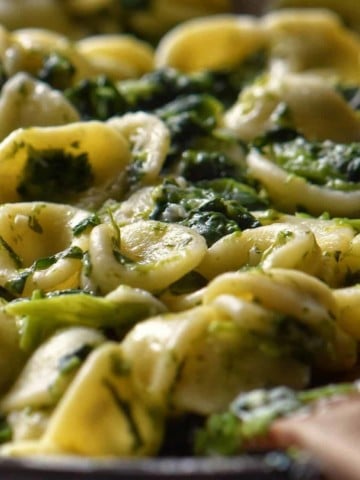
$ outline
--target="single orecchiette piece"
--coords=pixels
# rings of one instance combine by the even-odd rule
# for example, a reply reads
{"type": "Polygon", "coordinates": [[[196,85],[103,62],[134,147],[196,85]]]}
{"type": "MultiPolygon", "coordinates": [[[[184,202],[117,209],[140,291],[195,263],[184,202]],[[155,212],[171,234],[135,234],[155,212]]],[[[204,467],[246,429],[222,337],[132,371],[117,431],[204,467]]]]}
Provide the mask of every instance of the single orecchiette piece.
{"type": "Polygon", "coordinates": [[[77,25],[70,20],[65,11],[62,4],[55,0],[18,0],[15,2],[10,2],[7,0],[0,0],[0,23],[10,30],[13,30],[27,26],[31,27],[44,28],[72,36],[77,36],[81,33],[77,25]]]}
{"type": "Polygon", "coordinates": [[[264,186],[276,208],[291,213],[300,208],[314,215],[318,215],[328,212],[331,216],[348,217],[358,217],[360,214],[360,190],[338,190],[323,186],[310,183],[305,178],[289,173],[254,148],[249,154],[247,159],[250,175],[255,178],[264,186]]]}
{"type": "Polygon", "coordinates": [[[30,295],[34,289],[41,289],[48,291],[65,288],[79,288],[82,263],[82,254],[87,248],[87,236],[74,237],[72,228],[88,215],[87,212],[65,205],[35,202],[7,204],[0,207],[0,264],[0,285],[15,295],[30,295]]]}
{"type": "Polygon", "coordinates": [[[242,91],[237,102],[224,115],[224,125],[234,132],[241,140],[250,141],[277,127],[281,121],[281,115],[285,114],[286,118],[292,127],[311,140],[331,140],[341,142],[348,142],[360,140],[360,118],[330,82],[314,75],[296,74],[287,73],[280,75],[270,75],[261,82],[252,84],[242,91]]]}
{"type": "Polygon", "coordinates": [[[170,146],[170,133],[164,122],[155,115],[143,112],[127,113],[121,117],[115,117],[109,120],[107,124],[123,135],[127,139],[132,156],[132,160],[128,167],[127,172],[128,182],[130,186],[140,186],[153,183],[157,180],[170,146]]]}
{"type": "Polygon", "coordinates": [[[308,347],[313,348],[312,361],[316,367],[322,370],[334,371],[351,368],[356,360],[356,346],[354,341],[338,326],[337,319],[339,315],[337,303],[331,289],[324,283],[308,274],[296,270],[277,268],[266,271],[256,270],[245,272],[224,273],[213,280],[206,289],[203,296],[204,304],[211,304],[219,295],[228,294],[250,301],[254,301],[260,306],[288,317],[297,326],[309,335],[309,345],[303,344],[304,353],[308,347]]]}
{"type": "Polygon", "coordinates": [[[20,127],[39,126],[53,126],[66,124],[78,121],[80,120],[79,114],[66,98],[61,93],[42,82],[36,80],[26,73],[18,73],[9,79],[4,85],[1,91],[0,100],[0,141],[13,131],[20,127]]]}
{"type": "Polygon", "coordinates": [[[220,15],[212,17],[188,20],[164,35],[156,50],[155,57],[155,67],[173,67],[184,72],[189,72],[205,70],[216,70],[234,67],[251,54],[261,49],[264,45],[264,38],[262,32],[255,21],[251,17],[231,15],[220,15]]]}
{"type": "Polygon", "coordinates": [[[30,28],[26,29],[22,29],[9,33],[9,39],[7,47],[2,53],[1,59],[3,63],[5,72],[9,77],[21,71],[37,75],[44,65],[44,60],[53,54],[59,55],[69,61],[74,69],[70,83],[75,83],[84,78],[88,78],[98,73],[95,67],[91,65],[83,55],[77,51],[74,45],[69,41],[67,37],[45,29],[39,29],[30,28]]]}
{"type": "Polygon", "coordinates": [[[36,127],[15,130],[0,145],[0,203],[24,200],[66,201],[87,207],[99,205],[109,197],[118,198],[123,195],[125,171],[130,157],[128,144],[123,136],[105,123],[94,121],[89,122],[75,122],[69,125],[49,127],[36,127]]]}
{"type": "Polygon", "coordinates": [[[334,290],[334,297],[337,303],[339,311],[338,322],[342,329],[358,341],[360,340],[360,285],[358,284],[353,286],[334,290]]]}
{"type": "Polygon", "coordinates": [[[233,271],[245,266],[254,266],[258,265],[265,269],[276,267],[289,268],[295,268],[314,275],[319,271],[321,251],[311,230],[300,225],[293,225],[289,223],[279,223],[271,225],[250,229],[224,236],[209,248],[201,263],[196,270],[209,279],[227,271],[233,271]]]}
{"type": "Polygon", "coordinates": [[[270,45],[270,68],[278,72],[291,71],[297,72],[306,71],[329,77],[333,80],[358,83],[360,79],[360,60],[359,56],[360,40],[354,33],[345,28],[339,17],[327,10],[308,10],[304,9],[295,11],[291,10],[281,11],[269,14],[263,17],[261,24],[270,45]]]}
{"type": "Polygon", "coordinates": [[[163,435],[164,424],[161,408],[149,398],[140,397],[133,386],[132,367],[128,362],[122,351],[121,345],[108,342],[99,348],[91,354],[77,375],[60,402],[50,420],[45,434],[40,441],[40,446],[49,444],[66,453],[74,453],[95,456],[136,456],[153,455],[158,451],[163,435]]]}
{"type": "Polygon", "coordinates": [[[90,351],[105,341],[104,335],[98,330],[82,327],[70,327],[56,333],[38,347],[29,359],[13,385],[0,402],[0,410],[6,413],[27,408],[40,409],[55,405],[63,394],[73,378],[75,373],[90,351]]]}
{"type": "MultiPolygon", "coordinates": [[[[139,324],[129,333],[122,343],[124,354],[132,367],[133,380],[139,395],[156,401],[166,409],[204,414],[219,411],[240,391],[258,387],[265,384],[287,384],[296,387],[307,384],[309,372],[308,366],[286,355],[272,355],[259,348],[259,337],[251,335],[252,318],[258,315],[257,307],[251,305],[237,318],[230,316],[215,305],[207,305],[170,315],[155,317],[139,324]]],[[[270,314],[264,310],[262,314],[264,318],[264,331],[268,323],[270,314]]]]}
{"type": "Polygon", "coordinates": [[[153,292],[157,292],[165,288],[195,268],[201,261],[206,251],[206,243],[203,237],[191,229],[177,224],[170,224],[150,220],[136,222],[117,229],[107,224],[100,225],[94,228],[90,234],[89,251],[91,267],[90,280],[102,293],[107,293],[122,284],[140,288],[153,292]]]}
{"type": "Polygon", "coordinates": [[[110,35],[100,35],[88,37],[77,42],[76,48],[98,71],[117,79],[138,77],[152,70],[154,65],[153,64],[154,51],[149,44],[133,37],[125,35],[108,34],[110,35]]]}
{"type": "Polygon", "coordinates": [[[312,274],[316,276],[332,287],[338,287],[344,284],[348,279],[349,275],[355,274],[360,268],[360,238],[350,223],[340,219],[335,219],[315,218],[308,215],[300,215],[276,214],[267,216],[267,212],[254,212],[262,224],[285,223],[294,225],[298,225],[311,231],[313,234],[320,249],[320,255],[317,273],[312,274]]]}

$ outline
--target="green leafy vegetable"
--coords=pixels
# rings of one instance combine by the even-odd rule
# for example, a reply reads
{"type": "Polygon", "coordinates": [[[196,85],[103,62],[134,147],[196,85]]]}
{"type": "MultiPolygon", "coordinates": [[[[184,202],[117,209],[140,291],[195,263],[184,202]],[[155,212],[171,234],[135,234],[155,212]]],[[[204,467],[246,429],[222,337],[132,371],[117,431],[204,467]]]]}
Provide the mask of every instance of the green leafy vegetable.
{"type": "Polygon", "coordinates": [[[115,115],[122,115],[128,110],[128,106],[126,100],[111,80],[104,76],[93,79],[87,79],[83,80],[73,87],[66,89],[64,93],[67,99],[71,102],[81,115],[82,119],[87,120],[95,119],[104,121],[115,115]]]}
{"type": "Polygon", "coordinates": [[[234,188],[235,199],[231,195],[231,190],[228,190],[228,194],[225,199],[222,191],[219,187],[217,191],[211,188],[211,183],[205,184],[203,188],[193,185],[180,185],[174,180],[166,179],[162,184],[154,189],[153,198],[155,206],[150,215],[150,219],[161,220],[159,221],[180,223],[186,226],[193,228],[205,237],[209,245],[211,245],[224,235],[247,228],[254,228],[260,224],[249,211],[238,202],[239,197],[235,195],[236,189],[234,188]]]}
{"type": "Polygon", "coordinates": [[[96,328],[115,328],[121,337],[127,330],[137,322],[159,312],[159,308],[154,303],[131,299],[118,302],[84,293],[62,293],[58,295],[35,296],[31,299],[16,300],[7,304],[3,309],[9,314],[17,317],[21,336],[21,347],[25,350],[31,350],[51,334],[54,330],[71,325],[86,326],[96,328]]]}
{"type": "Polygon", "coordinates": [[[56,52],[51,52],[45,59],[42,67],[37,75],[39,79],[49,84],[56,89],[63,90],[69,87],[71,84],[76,71],[76,70],[72,63],[67,58],[60,54],[56,52]]]}
{"type": "Polygon", "coordinates": [[[97,214],[92,214],[84,219],[76,225],[72,229],[74,236],[79,236],[89,228],[95,227],[101,223],[101,221],[97,214]]]}
{"type": "Polygon", "coordinates": [[[38,200],[63,202],[66,197],[82,192],[89,188],[92,184],[93,180],[93,173],[89,162],[87,153],[81,153],[74,155],[63,150],[57,149],[37,150],[29,146],[27,160],[18,186],[17,191],[23,200],[28,201],[38,200]]]}
{"type": "Polygon", "coordinates": [[[263,151],[275,162],[288,172],[302,177],[314,184],[341,190],[353,190],[359,188],[360,178],[360,143],[356,142],[348,144],[340,144],[328,140],[321,142],[312,142],[308,141],[302,137],[298,137],[292,140],[279,143],[271,143],[263,147],[263,151]]]}

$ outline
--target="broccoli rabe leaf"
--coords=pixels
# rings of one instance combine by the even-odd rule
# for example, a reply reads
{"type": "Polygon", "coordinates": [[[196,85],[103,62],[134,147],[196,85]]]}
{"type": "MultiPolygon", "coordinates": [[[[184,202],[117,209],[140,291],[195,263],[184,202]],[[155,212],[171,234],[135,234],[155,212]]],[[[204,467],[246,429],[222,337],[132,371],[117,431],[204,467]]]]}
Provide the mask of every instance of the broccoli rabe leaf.
{"type": "Polygon", "coordinates": [[[238,197],[232,198],[230,190],[226,198],[224,198],[220,189],[216,190],[211,188],[211,184],[200,187],[196,185],[180,185],[174,180],[166,179],[163,183],[154,189],[153,196],[155,206],[150,215],[151,219],[167,222],[171,222],[180,223],[196,230],[205,237],[208,245],[212,245],[217,240],[230,233],[248,228],[254,228],[260,224],[246,207],[242,206],[238,201],[238,197]]]}
{"type": "Polygon", "coordinates": [[[177,172],[189,181],[196,182],[202,180],[207,180],[225,177],[234,177],[237,172],[237,168],[231,161],[227,155],[221,152],[211,152],[204,150],[185,150],[181,155],[178,163],[177,172]]]}
{"type": "Polygon", "coordinates": [[[60,90],[64,90],[70,86],[72,82],[74,76],[76,72],[75,68],[69,59],[60,54],[56,52],[53,52],[46,57],[45,58],[42,67],[39,71],[37,75],[39,79],[47,83],[53,87],[60,90]]]}
{"type": "Polygon", "coordinates": [[[312,142],[308,141],[302,137],[298,137],[290,141],[270,143],[263,146],[263,151],[275,162],[288,172],[302,177],[314,184],[341,190],[351,190],[359,188],[360,178],[360,143],[356,142],[347,144],[341,144],[328,140],[321,142],[312,142]]]}
{"type": "Polygon", "coordinates": [[[87,120],[94,119],[104,121],[115,115],[123,115],[128,109],[128,105],[125,98],[118,90],[115,84],[105,76],[100,76],[94,79],[84,79],[74,86],[65,90],[64,94],[78,111],[82,119],[87,120]]]}
{"type": "Polygon", "coordinates": [[[260,389],[240,394],[230,405],[227,411],[210,415],[207,419],[203,428],[198,430],[195,437],[194,450],[197,455],[233,455],[245,450],[246,446],[267,434],[273,421],[306,407],[319,400],[345,395],[358,391],[359,386],[355,383],[342,383],[300,391],[296,391],[282,386],[267,390],[260,389]]]}
{"type": "Polygon", "coordinates": [[[221,103],[214,97],[204,94],[191,94],[179,98],[154,111],[159,118],[164,121],[169,129],[171,138],[170,152],[170,156],[178,156],[184,150],[191,147],[196,138],[205,135],[209,135],[219,124],[219,120],[222,109],[221,103]]]}
{"type": "Polygon", "coordinates": [[[93,181],[93,173],[89,162],[87,153],[72,154],[60,149],[55,149],[37,150],[29,146],[27,158],[17,190],[22,199],[28,201],[36,200],[53,201],[59,201],[63,202],[65,198],[84,191],[90,187],[93,181]]]}
{"type": "Polygon", "coordinates": [[[155,303],[147,301],[123,300],[119,302],[105,298],[81,292],[70,293],[50,294],[44,295],[37,293],[30,299],[15,300],[5,305],[4,309],[7,314],[17,317],[17,321],[21,336],[20,340],[22,349],[29,351],[34,348],[57,329],[71,325],[84,326],[95,328],[114,328],[119,336],[123,335],[127,330],[137,322],[147,317],[155,314],[159,311],[155,303]]]}
{"type": "Polygon", "coordinates": [[[12,431],[11,427],[4,416],[0,415],[0,444],[5,443],[11,441],[12,437],[12,431]]]}

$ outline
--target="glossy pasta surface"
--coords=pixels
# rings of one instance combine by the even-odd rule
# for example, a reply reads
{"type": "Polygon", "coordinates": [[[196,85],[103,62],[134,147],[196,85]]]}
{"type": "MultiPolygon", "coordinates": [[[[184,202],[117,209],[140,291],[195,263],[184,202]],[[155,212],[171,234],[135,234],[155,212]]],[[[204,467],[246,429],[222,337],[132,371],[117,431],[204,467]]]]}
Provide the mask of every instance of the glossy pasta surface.
{"type": "MultiPolygon", "coordinates": [[[[0,1],[0,369],[0,456],[71,455],[101,458],[209,454],[236,454],[247,449],[234,430],[231,443],[218,444],[201,433],[205,425],[229,421],[221,416],[241,393],[281,387],[300,392],[321,383],[353,377],[358,365],[360,319],[360,37],[332,9],[278,9],[258,17],[231,13],[226,0],[117,2],[109,0],[21,1],[22,8],[32,11],[32,23],[21,23],[13,2],[0,1]],[[172,436],[184,439],[180,446],[171,441],[172,436]]],[[[226,422],[211,427],[229,437],[226,422]]]]}

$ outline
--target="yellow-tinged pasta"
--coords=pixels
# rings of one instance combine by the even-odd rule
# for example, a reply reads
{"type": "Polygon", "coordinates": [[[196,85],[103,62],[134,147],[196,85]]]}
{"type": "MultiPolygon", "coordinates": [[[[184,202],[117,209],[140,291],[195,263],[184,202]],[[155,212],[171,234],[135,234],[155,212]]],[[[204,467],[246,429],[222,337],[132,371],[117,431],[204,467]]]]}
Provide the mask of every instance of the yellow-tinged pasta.
{"type": "Polygon", "coordinates": [[[147,43],[127,35],[108,34],[108,35],[91,36],[81,40],[76,43],[76,48],[96,69],[109,76],[116,79],[137,77],[152,70],[154,66],[154,49],[147,43]]]}
{"type": "Polygon", "coordinates": [[[45,28],[59,32],[67,35],[76,36],[80,35],[81,31],[77,25],[69,19],[61,3],[56,0],[18,0],[14,1],[4,0],[0,0],[0,23],[4,25],[10,30],[26,27],[32,27],[45,28]]]}
{"type": "Polygon", "coordinates": [[[224,273],[213,280],[206,289],[203,296],[204,304],[211,304],[219,295],[228,294],[250,301],[255,301],[266,308],[284,315],[289,315],[295,322],[300,322],[320,337],[323,341],[314,359],[316,366],[322,370],[340,370],[350,368],[356,362],[356,345],[353,339],[343,332],[335,321],[339,315],[337,303],[330,288],[324,283],[310,275],[296,270],[277,268],[266,271],[256,270],[245,272],[224,273]]]}
{"type": "Polygon", "coordinates": [[[36,199],[55,200],[59,198],[88,207],[100,204],[110,196],[118,197],[123,194],[125,170],[129,161],[130,153],[126,140],[121,134],[103,122],[91,121],[89,122],[75,122],[69,125],[50,127],[36,127],[25,129],[18,129],[5,138],[0,145],[0,202],[14,202],[25,199],[30,200],[36,199]],[[84,171],[68,183],[64,183],[62,192],[56,191],[56,187],[61,188],[61,184],[57,186],[56,178],[60,176],[60,171],[56,176],[50,173],[48,178],[42,184],[45,190],[40,186],[35,187],[36,178],[32,168],[40,161],[36,159],[43,159],[50,172],[53,165],[60,161],[64,164],[64,173],[68,169],[73,169],[74,173],[84,171]],[[32,194],[33,188],[39,188],[38,192],[32,194]],[[52,182],[55,188],[51,188],[52,182]]]}
{"type": "Polygon", "coordinates": [[[291,213],[299,209],[304,210],[313,215],[318,215],[328,212],[331,216],[346,217],[358,217],[360,214],[360,190],[354,190],[346,191],[333,189],[326,187],[312,184],[302,177],[287,172],[258,151],[254,149],[250,153],[247,158],[250,175],[260,181],[268,193],[271,200],[278,209],[291,213]]]}
{"type": "Polygon", "coordinates": [[[287,119],[294,128],[310,140],[331,140],[339,142],[360,141],[360,118],[330,82],[315,75],[286,73],[281,75],[270,75],[244,89],[241,93],[236,103],[224,115],[224,125],[245,141],[250,141],[270,130],[277,127],[285,107],[287,119]]]}
{"type": "Polygon", "coordinates": [[[24,368],[10,389],[0,401],[0,408],[2,412],[19,411],[27,407],[34,409],[38,409],[50,407],[56,404],[72,380],[77,369],[69,370],[69,372],[60,370],[65,366],[65,361],[85,346],[91,348],[95,348],[105,341],[105,337],[101,332],[94,329],[83,327],[71,327],[56,333],[47,340],[41,344],[28,360],[24,368]]]}
{"type": "Polygon", "coordinates": [[[143,112],[127,113],[121,117],[115,117],[109,120],[107,124],[123,135],[127,139],[132,156],[132,162],[129,166],[128,171],[128,176],[129,182],[138,186],[155,183],[159,175],[170,147],[170,133],[164,122],[155,115],[143,112]]]}
{"type": "Polygon", "coordinates": [[[261,23],[269,42],[270,50],[270,68],[280,72],[287,71],[310,71],[341,82],[360,82],[360,38],[345,27],[338,16],[327,10],[315,10],[297,9],[295,15],[293,10],[278,11],[264,16],[261,23]]]}
{"type": "Polygon", "coordinates": [[[95,67],[91,65],[83,55],[77,51],[73,43],[70,42],[67,37],[55,33],[46,29],[40,29],[30,28],[28,29],[22,29],[9,33],[9,41],[7,47],[2,53],[1,59],[6,73],[10,76],[18,72],[23,71],[35,75],[40,71],[43,66],[44,60],[51,54],[55,53],[65,58],[71,63],[74,68],[74,73],[72,79],[74,83],[84,78],[88,78],[94,76],[98,73],[95,67]]]}
{"type": "Polygon", "coordinates": [[[41,440],[42,445],[54,445],[60,450],[67,453],[95,456],[138,456],[151,455],[157,452],[163,435],[163,413],[157,404],[152,404],[151,399],[146,399],[137,395],[132,382],[131,367],[118,344],[107,342],[90,355],[61,400],[49,422],[48,428],[41,440]]]}
{"type": "Polygon", "coordinates": [[[0,284],[16,295],[30,295],[34,289],[41,289],[48,291],[65,288],[79,288],[82,264],[80,257],[60,255],[67,250],[75,247],[82,251],[87,249],[87,238],[83,234],[75,239],[72,228],[88,216],[88,212],[65,205],[36,202],[5,204],[0,207],[0,229],[1,233],[0,264],[0,284]],[[60,256],[54,262],[50,262],[42,268],[36,269],[36,261],[56,254],[60,256]]]}
{"type": "Polygon", "coordinates": [[[250,17],[231,15],[219,15],[211,17],[190,20],[173,29],[162,38],[156,50],[155,57],[156,67],[173,67],[185,72],[190,72],[211,69],[221,69],[235,67],[244,59],[264,46],[264,37],[256,22],[250,17]]]}
{"type": "Polygon", "coordinates": [[[334,297],[337,303],[339,311],[338,323],[342,329],[358,341],[360,340],[360,285],[358,284],[353,286],[334,290],[334,297]]]}
{"type": "Polygon", "coordinates": [[[148,220],[137,222],[121,227],[117,230],[112,226],[105,224],[95,227],[90,234],[89,245],[89,251],[91,266],[90,279],[102,293],[108,293],[119,285],[124,284],[154,292],[160,291],[192,270],[199,264],[206,251],[206,243],[203,237],[190,228],[179,225],[148,220]]]}
{"type": "Polygon", "coordinates": [[[273,225],[256,228],[234,233],[223,237],[210,247],[201,263],[196,270],[209,279],[227,271],[233,271],[245,266],[259,266],[264,269],[276,267],[293,268],[315,275],[319,272],[321,251],[311,230],[301,226],[288,223],[278,223],[273,225]]]}
{"type": "Polygon", "coordinates": [[[356,30],[360,31],[360,5],[358,0],[282,0],[276,0],[271,4],[272,8],[326,8],[335,12],[341,16],[347,26],[356,30]]]}
{"type": "Polygon", "coordinates": [[[79,114],[66,98],[61,93],[42,82],[36,80],[26,73],[17,73],[6,82],[3,87],[0,96],[0,140],[2,140],[14,130],[25,127],[36,126],[51,126],[62,125],[78,121],[80,120],[79,114]]]}
{"type": "MultiPolygon", "coordinates": [[[[254,354],[254,339],[247,334],[252,328],[249,312],[245,312],[241,319],[231,317],[212,305],[197,307],[184,312],[156,317],[139,324],[127,335],[122,344],[124,355],[132,367],[133,380],[139,394],[158,402],[168,409],[183,412],[193,412],[204,414],[215,412],[224,408],[238,392],[264,385],[282,383],[298,387],[304,385],[308,378],[308,366],[287,357],[284,369],[284,357],[280,358],[258,350],[254,354]]],[[[264,312],[268,320],[269,314],[264,312]]]]}
{"type": "Polygon", "coordinates": [[[338,219],[315,218],[308,215],[302,215],[274,214],[266,215],[270,212],[254,212],[256,216],[262,224],[266,224],[275,222],[299,225],[312,231],[321,252],[320,264],[316,275],[332,287],[338,287],[343,285],[349,275],[356,274],[359,268],[360,256],[359,244],[360,239],[349,222],[338,219]]]}

